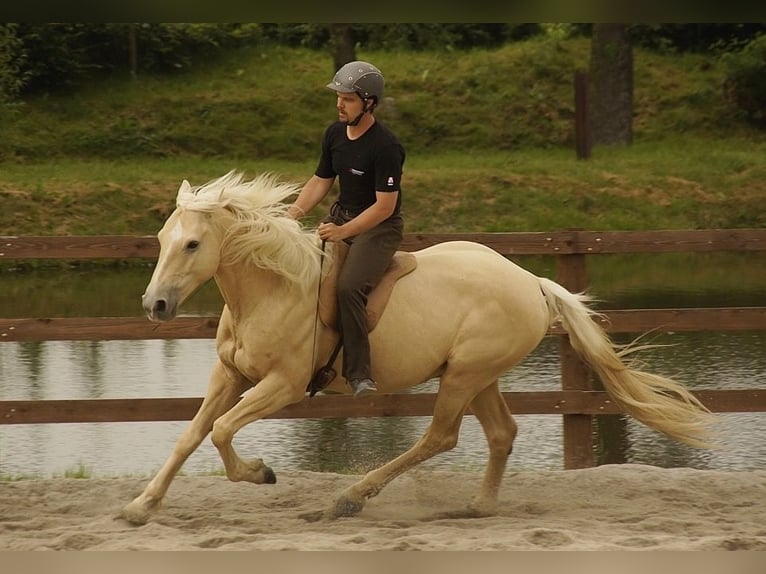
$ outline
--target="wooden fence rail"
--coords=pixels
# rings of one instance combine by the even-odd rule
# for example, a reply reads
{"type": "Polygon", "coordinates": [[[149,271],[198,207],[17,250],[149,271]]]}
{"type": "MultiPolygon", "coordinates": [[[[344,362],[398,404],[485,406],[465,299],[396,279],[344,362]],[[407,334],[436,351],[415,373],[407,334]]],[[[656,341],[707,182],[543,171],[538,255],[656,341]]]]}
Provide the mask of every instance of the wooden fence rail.
{"type": "MultiPolygon", "coordinates": [[[[0,342],[40,341],[45,340],[104,340],[199,339],[215,338],[219,316],[180,316],[169,323],[153,323],[142,317],[50,318],[0,318],[0,342]]],[[[720,331],[759,330],[766,329],[766,307],[731,307],[723,308],[644,309],[630,310],[607,310],[596,321],[609,333],[634,333],[652,330],[679,332],[711,330],[720,331]]],[[[561,335],[565,333],[559,324],[554,324],[549,331],[548,335],[561,335]]]]}
{"type": "MultiPolygon", "coordinates": [[[[200,406],[202,398],[173,398],[76,399],[0,401],[0,424],[82,423],[103,422],[138,422],[190,420],[200,406]]],[[[319,395],[289,406],[267,417],[272,419],[411,416],[431,416],[435,402],[435,393],[403,393],[372,396],[357,400],[349,396],[319,395]]],[[[502,393],[514,414],[604,415],[622,413],[605,391],[525,391],[502,393]]],[[[766,390],[743,389],[739,390],[711,390],[699,391],[694,394],[714,412],[722,413],[741,412],[762,412],[766,406],[766,390]]]]}
{"type": "MultiPolygon", "coordinates": [[[[766,229],[730,229],[724,230],[640,231],[599,232],[574,230],[524,233],[502,233],[408,234],[401,248],[412,251],[449,240],[479,241],[506,256],[525,255],[555,255],[557,263],[557,281],[574,292],[587,288],[586,256],[595,254],[737,251],[766,251],[766,229]]],[[[563,330],[555,324],[548,333],[560,336],[562,391],[503,393],[510,407],[516,414],[558,414],[564,417],[564,464],[567,469],[594,466],[593,431],[595,417],[620,412],[605,392],[594,389],[589,371],[573,351],[563,330]]],[[[218,322],[218,316],[185,317],[163,324],[150,323],[147,319],[132,317],[68,318],[0,318],[0,342],[21,342],[51,340],[101,340],[214,338],[218,322]]],[[[43,400],[37,401],[0,401],[0,424],[31,424],[65,422],[104,422],[190,420],[201,402],[200,398],[148,398],[142,399],[43,400]]],[[[609,310],[598,320],[608,332],[685,331],[710,330],[718,331],[766,330],[766,307],[609,310]]],[[[111,259],[156,258],[159,252],[156,236],[131,236],[27,237],[0,236],[0,260],[25,259],[111,259]]],[[[429,393],[405,393],[353,399],[335,396],[315,396],[273,414],[271,418],[311,418],[407,416],[430,416],[436,395],[429,393]]],[[[714,412],[766,412],[766,389],[704,390],[695,394],[714,412]]]]}
{"type": "MultiPolygon", "coordinates": [[[[544,255],[630,253],[745,251],[766,251],[766,229],[718,229],[712,230],[645,231],[620,231],[600,232],[573,230],[546,232],[450,233],[418,233],[406,235],[402,246],[404,250],[413,251],[446,241],[459,240],[475,241],[486,245],[505,255],[544,255]]],[[[14,259],[47,259],[156,258],[159,250],[156,236],[0,236],[0,261],[14,259]]]]}

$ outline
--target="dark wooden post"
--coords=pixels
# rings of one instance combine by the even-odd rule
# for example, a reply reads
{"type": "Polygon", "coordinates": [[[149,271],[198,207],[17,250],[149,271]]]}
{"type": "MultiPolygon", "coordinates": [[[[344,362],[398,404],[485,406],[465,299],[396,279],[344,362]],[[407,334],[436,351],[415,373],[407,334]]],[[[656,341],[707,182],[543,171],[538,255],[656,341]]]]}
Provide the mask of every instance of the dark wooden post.
{"type": "Polygon", "coordinates": [[[137,78],[138,57],[137,42],[136,23],[129,23],[129,52],[130,74],[133,79],[137,78]]]}
{"type": "Polygon", "coordinates": [[[587,93],[588,89],[588,76],[586,72],[578,71],[574,75],[575,109],[575,140],[577,159],[588,159],[591,154],[591,140],[589,132],[588,109],[587,93]]]}
{"type": "MultiPolygon", "coordinates": [[[[591,415],[572,414],[563,416],[564,448],[564,469],[588,468],[596,465],[593,444],[593,419],[591,415]]],[[[562,390],[591,390],[590,377],[590,370],[571,346],[568,335],[561,336],[560,349],[562,390]]],[[[584,290],[587,285],[586,263],[584,254],[568,254],[560,256],[557,261],[557,281],[571,291],[576,292],[584,290]]]]}
{"type": "MultiPolygon", "coordinates": [[[[600,415],[595,418],[595,433],[597,441],[597,465],[614,464],[619,464],[627,462],[627,455],[630,447],[630,443],[628,438],[627,421],[624,415],[600,415]]],[[[599,381],[595,381],[596,390],[601,390],[602,386],[599,381]]]]}

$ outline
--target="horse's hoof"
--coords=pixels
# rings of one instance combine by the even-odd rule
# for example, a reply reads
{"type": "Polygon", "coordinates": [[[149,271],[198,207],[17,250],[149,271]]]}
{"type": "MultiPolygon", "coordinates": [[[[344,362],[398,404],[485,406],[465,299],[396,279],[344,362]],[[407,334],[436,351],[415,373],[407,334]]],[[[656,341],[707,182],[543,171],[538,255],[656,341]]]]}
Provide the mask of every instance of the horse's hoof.
{"type": "Polygon", "coordinates": [[[142,505],[131,502],[123,508],[117,518],[123,519],[133,525],[138,526],[146,525],[150,517],[150,512],[145,509],[142,505]]]}
{"type": "Polygon", "coordinates": [[[495,516],[497,512],[497,501],[490,499],[482,499],[476,498],[468,507],[468,512],[472,513],[473,517],[479,518],[495,516]]]}
{"type": "Polygon", "coordinates": [[[243,461],[231,474],[227,473],[227,477],[230,481],[235,482],[245,481],[255,484],[275,484],[277,481],[274,471],[263,463],[262,459],[258,458],[247,461],[243,461]]]}
{"type": "Polygon", "coordinates": [[[357,514],[364,508],[364,500],[354,500],[344,497],[340,497],[336,502],[331,512],[331,517],[335,518],[355,516],[357,514]]]}

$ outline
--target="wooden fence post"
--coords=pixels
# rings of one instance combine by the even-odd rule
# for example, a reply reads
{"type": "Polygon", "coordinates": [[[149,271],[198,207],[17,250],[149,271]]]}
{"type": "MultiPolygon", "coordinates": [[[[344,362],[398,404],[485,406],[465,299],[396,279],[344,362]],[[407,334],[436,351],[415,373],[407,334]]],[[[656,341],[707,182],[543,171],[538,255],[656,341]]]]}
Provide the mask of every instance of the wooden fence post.
{"type": "MultiPolygon", "coordinates": [[[[593,446],[593,416],[583,414],[563,415],[564,451],[564,469],[586,468],[595,466],[595,456],[593,446]]],[[[560,351],[562,390],[591,390],[590,369],[579,357],[571,345],[568,336],[560,337],[560,351]]],[[[568,254],[559,256],[557,260],[557,281],[571,291],[578,292],[584,290],[587,285],[586,263],[584,254],[568,254]]]]}

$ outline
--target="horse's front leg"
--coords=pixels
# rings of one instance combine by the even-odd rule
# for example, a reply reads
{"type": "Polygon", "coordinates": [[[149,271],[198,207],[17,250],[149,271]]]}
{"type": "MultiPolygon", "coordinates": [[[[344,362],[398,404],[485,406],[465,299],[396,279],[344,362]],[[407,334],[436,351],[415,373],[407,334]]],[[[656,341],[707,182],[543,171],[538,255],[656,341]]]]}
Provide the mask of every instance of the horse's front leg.
{"type": "Polygon", "coordinates": [[[280,374],[272,373],[263,378],[256,386],[246,392],[239,403],[218,418],[213,424],[211,439],[219,452],[229,480],[236,482],[247,481],[259,484],[276,482],[276,477],[271,468],[267,467],[260,458],[246,461],[238,456],[232,444],[234,435],[243,427],[252,422],[266,417],[290,404],[300,401],[305,396],[305,385],[296,385],[294,377],[288,377],[280,374]]]}
{"type": "Polygon", "coordinates": [[[197,448],[210,431],[215,420],[234,405],[246,387],[245,384],[233,381],[228,376],[222,364],[219,360],[212,371],[207,392],[202,404],[190,424],[177,442],[172,453],[163,466],[140,495],[122,509],[120,516],[133,524],[145,524],[153,511],[158,508],[171,482],[186,460],[197,448]]]}

